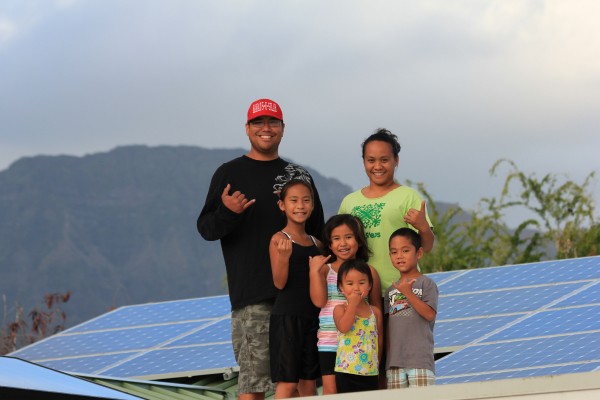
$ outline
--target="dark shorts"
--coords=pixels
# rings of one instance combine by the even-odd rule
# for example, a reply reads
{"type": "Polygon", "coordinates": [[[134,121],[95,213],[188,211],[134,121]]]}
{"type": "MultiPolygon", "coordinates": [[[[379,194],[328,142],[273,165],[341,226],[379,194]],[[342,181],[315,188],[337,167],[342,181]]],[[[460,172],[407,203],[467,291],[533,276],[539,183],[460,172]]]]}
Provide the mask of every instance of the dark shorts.
{"type": "Polygon", "coordinates": [[[335,364],[336,356],[336,352],[329,352],[319,351],[319,362],[321,371],[321,375],[334,375],[335,364]]]}
{"type": "Polygon", "coordinates": [[[379,376],[377,375],[372,376],[358,375],[353,374],[336,372],[335,374],[337,391],[339,393],[348,393],[362,391],[379,390],[379,376]]]}
{"type": "Polygon", "coordinates": [[[252,393],[261,393],[274,390],[274,386],[271,381],[269,362],[269,321],[272,303],[268,302],[254,305],[250,305],[232,312],[232,341],[235,358],[239,366],[238,388],[239,394],[252,393]]]}
{"type": "Polygon", "coordinates": [[[317,332],[319,325],[318,318],[308,318],[299,316],[281,315],[271,315],[269,333],[271,376],[273,382],[299,382],[299,380],[314,380],[320,377],[317,343],[317,332]]]}

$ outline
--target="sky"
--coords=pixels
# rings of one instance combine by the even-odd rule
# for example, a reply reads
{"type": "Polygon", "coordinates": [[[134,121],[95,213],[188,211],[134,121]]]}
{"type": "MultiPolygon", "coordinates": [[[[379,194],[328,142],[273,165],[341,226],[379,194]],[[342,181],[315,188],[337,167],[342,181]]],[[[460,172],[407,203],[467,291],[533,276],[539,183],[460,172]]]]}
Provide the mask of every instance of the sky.
{"type": "MultiPolygon", "coordinates": [[[[520,170],[540,177],[550,173],[581,183],[590,172],[600,170],[600,2],[593,0],[408,1],[302,0],[269,1],[125,0],[0,0],[0,172],[21,157],[65,154],[78,156],[108,151],[120,145],[190,145],[211,148],[249,148],[244,126],[247,108],[254,99],[269,97],[280,103],[287,126],[279,154],[358,189],[368,184],[361,158],[360,143],[377,128],[384,127],[398,135],[402,147],[397,180],[422,182],[434,199],[474,208],[482,197],[499,195],[504,175],[490,176],[489,170],[498,159],[513,160],[520,170]]],[[[600,196],[598,177],[591,188],[597,203],[600,196]]]]}

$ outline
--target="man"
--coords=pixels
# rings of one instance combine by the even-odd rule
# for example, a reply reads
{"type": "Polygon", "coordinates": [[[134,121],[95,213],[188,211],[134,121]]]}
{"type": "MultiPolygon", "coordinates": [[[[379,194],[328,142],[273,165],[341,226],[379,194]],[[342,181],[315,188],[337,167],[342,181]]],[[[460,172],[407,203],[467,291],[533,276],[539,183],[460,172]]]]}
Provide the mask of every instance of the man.
{"type": "Polygon", "coordinates": [[[232,160],[220,166],[212,177],[205,204],[197,221],[197,229],[205,240],[220,240],[226,267],[229,293],[232,309],[232,341],[236,360],[240,368],[238,383],[239,399],[263,399],[267,391],[273,390],[270,374],[268,344],[270,313],[277,291],[273,283],[268,249],[271,236],[285,226],[285,218],[277,206],[278,194],[283,184],[292,179],[303,179],[312,184],[315,195],[315,208],[306,226],[307,232],[319,237],[324,223],[322,206],[311,176],[304,168],[279,158],[278,150],[285,128],[282,111],[277,103],[267,98],[253,101],[249,108],[245,128],[251,147],[248,154],[232,160]]]}

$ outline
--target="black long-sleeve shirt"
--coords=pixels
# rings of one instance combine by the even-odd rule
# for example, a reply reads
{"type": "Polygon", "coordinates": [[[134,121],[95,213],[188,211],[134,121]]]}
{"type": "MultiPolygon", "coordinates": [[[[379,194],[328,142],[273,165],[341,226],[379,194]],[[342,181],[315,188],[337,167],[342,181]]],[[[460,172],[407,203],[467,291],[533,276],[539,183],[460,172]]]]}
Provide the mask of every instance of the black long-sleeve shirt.
{"type": "Polygon", "coordinates": [[[197,221],[197,229],[205,240],[220,240],[226,267],[230,300],[233,310],[264,301],[276,299],[277,290],[273,283],[269,254],[269,242],[273,234],[284,227],[286,222],[285,217],[277,205],[279,189],[290,179],[303,179],[311,182],[314,192],[314,209],[306,225],[306,232],[320,238],[324,222],[324,215],[319,196],[311,176],[304,168],[279,158],[271,161],[258,161],[244,155],[220,166],[212,177],[205,204],[197,221]],[[249,200],[256,199],[256,202],[240,214],[232,212],[223,205],[221,196],[227,184],[231,184],[230,195],[239,190],[249,200]]]}

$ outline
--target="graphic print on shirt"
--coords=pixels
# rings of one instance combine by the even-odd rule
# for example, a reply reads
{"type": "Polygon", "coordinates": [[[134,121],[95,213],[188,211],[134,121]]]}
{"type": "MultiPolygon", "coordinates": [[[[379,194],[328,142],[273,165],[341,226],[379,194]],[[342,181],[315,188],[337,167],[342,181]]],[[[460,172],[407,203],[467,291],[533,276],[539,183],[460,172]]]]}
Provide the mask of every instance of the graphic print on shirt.
{"type": "Polygon", "coordinates": [[[353,208],[350,213],[352,215],[359,218],[362,221],[366,231],[365,234],[371,238],[380,237],[380,232],[369,232],[368,230],[372,228],[377,228],[381,223],[381,214],[384,207],[386,203],[376,203],[372,204],[360,205],[353,208]]]}
{"type": "MultiPolygon", "coordinates": [[[[403,293],[396,289],[391,289],[388,296],[389,315],[392,316],[398,314],[401,316],[407,316],[414,312],[412,306],[403,293]]],[[[422,299],[422,288],[413,288],[413,293],[420,299],[422,299]]]]}
{"type": "Polygon", "coordinates": [[[276,182],[273,187],[274,191],[273,193],[279,195],[284,185],[288,182],[292,180],[301,180],[309,184],[313,184],[309,173],[304,167],[291,163],[290,163],[284,168],[287,174],[277,176],[275,180],[276,182]]]}

